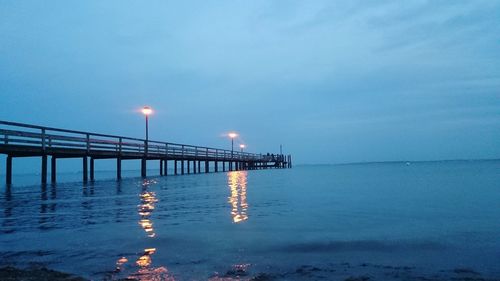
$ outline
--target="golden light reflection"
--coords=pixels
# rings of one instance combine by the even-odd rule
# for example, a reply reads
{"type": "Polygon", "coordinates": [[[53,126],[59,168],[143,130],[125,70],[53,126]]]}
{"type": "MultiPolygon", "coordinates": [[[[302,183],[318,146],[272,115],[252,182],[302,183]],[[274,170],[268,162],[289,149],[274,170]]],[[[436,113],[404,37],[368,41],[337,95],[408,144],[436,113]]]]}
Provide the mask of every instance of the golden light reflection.
{"type": "Polygon", "coordinates": [[[175,281],[175,278],[169,274],[167,268],[162,266],[158,267],[151,267],[152,261],[151,256],[156,252],[156,248],[146,248],[143,253],[136,262],[136,265],[140,267],[138,271],[128,278],[135,280],[146,281],[154,281],[158,280],[158,281],[162,280],[175,281]]]}
{"type": "MultiPolygon", "coordinates": [[[[152,266],[153,262],[152,257],[156,252],[156,248],[150,247],[152,248],[145,248],[134,263],[138,267],[137,271],[128,276],[127,279],[143,281],[154,281],[159,280],[175,281],[175,279],[168,271],[166,267],[162,266],[156,267],[152,266]]],[[[154,180],[144,180],[141,185],[142,191],[139,196],[140,198],[140,203],[138,206],[138,213],[140,216],[138,223],[148,236],[148,240],[156,236],[153,225],[153,223],[150,217],[155,208],[155,204],[158,200],[155,193],[147,189],[152,185],[158,183],[154,180]]],[[[124,270],[125,265],[130,261],[125,257],[120,257],[116,263],[116,269],[115,271],[117,274],[124,270]]],[[[130,265],[134,266],[133,261],[130,265]]]]}
{"type": "Polygon", "coordinates": [[[234,223],[240,223],[248,219],[247,210],[248,210],[247,197],[247,171],[234,171],[228,173],[228,185],[230,189],[231,194],[229,198],[228,202],[231,206],[231,213],[234,223]]]}
{"type": "Polygon", "coordinates": [[[245,281],[256,280],[256,279],[249,276],[248,275],[248,270],[251,265],[252,264],[235,264],[232,266],[231,273],[232,271],[232,276],[227,276],[227,274],[223,276],[220,276],[217,272],[216,275],[208,279],[208,281],[245,281]]]}
{"type": "Polygon", "coordinates": [[[155,234],[152,221],[149,218],[152,212],[155,208],[154,204],[158,201],[154,192],[145,190],[140,194],[141,203],[138,207],[138,212],[141,217],[138,223],[142,227],[149,237],[155,237],[155,234]]]}
{"type": "Polygon", "coordinates": [[[139,258],[136,262],[137,265],[141,267],[147,267],[151,265],[151,255],[153,255],[156,251],[156,249],[154,248],[147,248],[146,250],[145,248],[143,255],[139,257],[139,258]]]}
{"type": "Polygon", "coordinates": [[[124,257],[122,257],[118,259],[116,263],[116,271],[121,271],[123,268],[124,264],[128,262],[128,259],[124,257]]]}
{"type": "Polygon", "coordinates": [[[142,281],[175,281],[175,278],[169,274],[167,268],[163,267],[158,267],[156,268],[143,268],[139,269],[136,273],[130,276],[129,279],[133,280],[142,281]]]}

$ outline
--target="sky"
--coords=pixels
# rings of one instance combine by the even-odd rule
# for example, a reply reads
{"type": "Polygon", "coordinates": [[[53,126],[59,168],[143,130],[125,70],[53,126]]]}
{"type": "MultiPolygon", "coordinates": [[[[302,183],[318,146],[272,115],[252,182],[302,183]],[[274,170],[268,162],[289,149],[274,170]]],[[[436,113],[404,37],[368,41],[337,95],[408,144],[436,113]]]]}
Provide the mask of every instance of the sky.
{"type": "Polygon", "coordinates": [[[295,164],[321,164],[354,162],[500,158],[500,0],[454,1],[329,1],[23,1],[0,1],[0,120],[136,137],[144,137],[144,118],[137,110],[145,104],[156,110],[150,121],[150,139],[230,149],[230,142],[223,134],[233,130],[238,132],[250,152],[277,153],[282,143],[284,152],[293,155],[295,164]]]}

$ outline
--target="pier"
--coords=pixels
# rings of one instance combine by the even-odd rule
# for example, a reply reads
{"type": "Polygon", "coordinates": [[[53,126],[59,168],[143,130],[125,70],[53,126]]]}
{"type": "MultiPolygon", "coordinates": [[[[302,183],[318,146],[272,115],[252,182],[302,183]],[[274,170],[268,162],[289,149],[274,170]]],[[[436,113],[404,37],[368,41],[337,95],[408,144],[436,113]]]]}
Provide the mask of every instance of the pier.
{"type": "Polygon", "coordinates": [[[7,155],[5,168],[7,185],[12,185],[13,159],[17,157],[41,157],[41,183],[48,183],[48,161],[50,156],[50,182],[56,182],[57,176],[57,160],[68,158],[82,158],[83,182],[94,181],[94,161],[101,159],[116,159],[116,179],[121,180],[122,160],[141,160],[141,177],[147,177],[147,160],[159,160],[159,166],[160,176],[167,176],[169,167],[173,167],[173,175],[178,175],[240,170],[249,170],[275,168],[292,168],[292,155],[274,154],[259,154],[207,147],[173,143],[120,136],[55,128],[5,121],[0,121],[0,154],[7,155]]]}

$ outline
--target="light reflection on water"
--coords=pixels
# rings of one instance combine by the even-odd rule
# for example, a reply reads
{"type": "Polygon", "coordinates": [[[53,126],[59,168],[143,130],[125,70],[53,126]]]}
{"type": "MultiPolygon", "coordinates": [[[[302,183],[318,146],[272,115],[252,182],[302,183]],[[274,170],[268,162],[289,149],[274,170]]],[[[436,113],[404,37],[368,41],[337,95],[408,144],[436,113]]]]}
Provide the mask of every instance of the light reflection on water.
{"type": "MultiPolygon", "coordinates": [[[[229,202],[231,206],[231,215],[234,223],[240,223],[248,219],[247,186],[247,171],[234,171],[227,173],[228,180],[228,184],[230,191],[229,202]]],[[[155,205],[159,200],[154,192],[149,189],[158,183],[154,180],[144,180],[142,184],[142,190],[139,196],[140,200],[138,207],[138,213],[140,218],[138,223],[146,233],[149,242],[153,242],[156,235],[153,225],[153,221],[151,216],[155,209],[155,205]]],[[[135,264],[140,268],[128,277],[143,281],[148,281],[165,280],[172,281],[176,279],[170,273],[165,265],[153,267],[153,255],[157,252],[157,248],[152,247],[144,249],[142,254],[137,259],[135,264]]],[[[129,260],[127,257],[120,257],[116,263],[116,271],[118,272],[124,269],[129,260]]],[[[214,276],[209,280],[237,280],[231,278],[214,276]]],[[[232,266],[238,270],[246,269],[249,265],[244,265],[236,264],[232,266]]]]}
{"type": "MultiPolygon", "coordinates": [[[[149,243],[153,242],[156,235],[151,217],[152,214],[155,209],[155,205],[158,201],[155,192],[149,190],[153,185],[157,184],[157,180],[143,180],[141,187],[141,193],[139,194],[140,202],[138,206],[138,213],[140,218],[138,223],[146,233],[149,243]]],[[[171,275],[170,277],[166,267],[162,266],[156,267],[152,266],[152,256],[156,253],[157,249],[153,247],[149,247],[144,249],[135,262],[135,264],[138,268],[135,273],[130,274],[129,278],[135,280],[146,281],[167,280],[171,281],[175,280],[171,275]]],[[[116,268],[115,273],[119,273],[121,271],[126,269],[126,266],[129,261],[128,257],[120,257],[116,262],[116,268]]]]}
{"type": "Polygon", "coordinates": [[[155,234],[152,221],[150,220],[150,216],[152,212],[153,212],[155,208],[155,204],[158,200],[156,198],[156,193],[148,190],[148,187],[153,184],[156,184],[156,181],[150,180],[151,181],[145,180],[142,186],[143,189],[140,195],[141,203],[138,207],[138,212],[141,217],[138,224],[142,227],[149,237],[155,237],[155,234]]]}
{"type": "Polygon", "coordinates": [[[230,196],[228,201],[232,207],[231,212],[232,217],[234,223],[240,223],[248,219],[248,215],[247,213],[248,209],[247,196],[247,171],[234,171],[228,173],[228,184],[230,191],[230,196]]]}
{"type": "MultiPolygon", "coordinates": [[[[150,218],[152,213],[155,209],[155,205],[158,201],[155,192],[149,190],[149,188],[158,183],[154,180],[144,180],[142,184],[142,193],[139,195],[141,203],[138,207],[138,213],[140,216],[139,225],[143,228],[146,233],[148,238],[154,238],[156,235],[153,227],[153,223],[150,218]]],[[[155,267],[152,266],[152,256],[156,253],[157,249],[153,247],[145,248],[141,256],[136,261],[136,265],[140,267],[137,272],[129,277],[143,281],[170,280],[174,280],[174,278],[169,276],[167,268],[163,266],[155,267]]],[[[151,242],[155,241],[152,239],[147,239],[151,242]]]]}

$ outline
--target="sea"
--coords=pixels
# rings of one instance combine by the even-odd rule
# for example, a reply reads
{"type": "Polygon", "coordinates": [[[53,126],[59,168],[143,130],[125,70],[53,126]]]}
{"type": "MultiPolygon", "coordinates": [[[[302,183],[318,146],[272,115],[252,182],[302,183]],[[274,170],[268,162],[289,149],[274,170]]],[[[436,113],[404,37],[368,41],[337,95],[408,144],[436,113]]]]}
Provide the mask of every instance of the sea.
{"type": "Polygon", "coordinates": [[[138,177],[140,171],[125,171],[121,181],[116,181],[114,171],[97,172],[95,181],[82,184],[79,173],[59,174],[57,184],[39,185],[39,175],[16,175],[12,186],[0,184],[0,267],[43,268],[65,272],[91,280],[404,280],[500,280],[500,160],[478,161],[392,162],[333,165],[299,165],[289,169],[273,169],[180,175],[138,177]]]}

